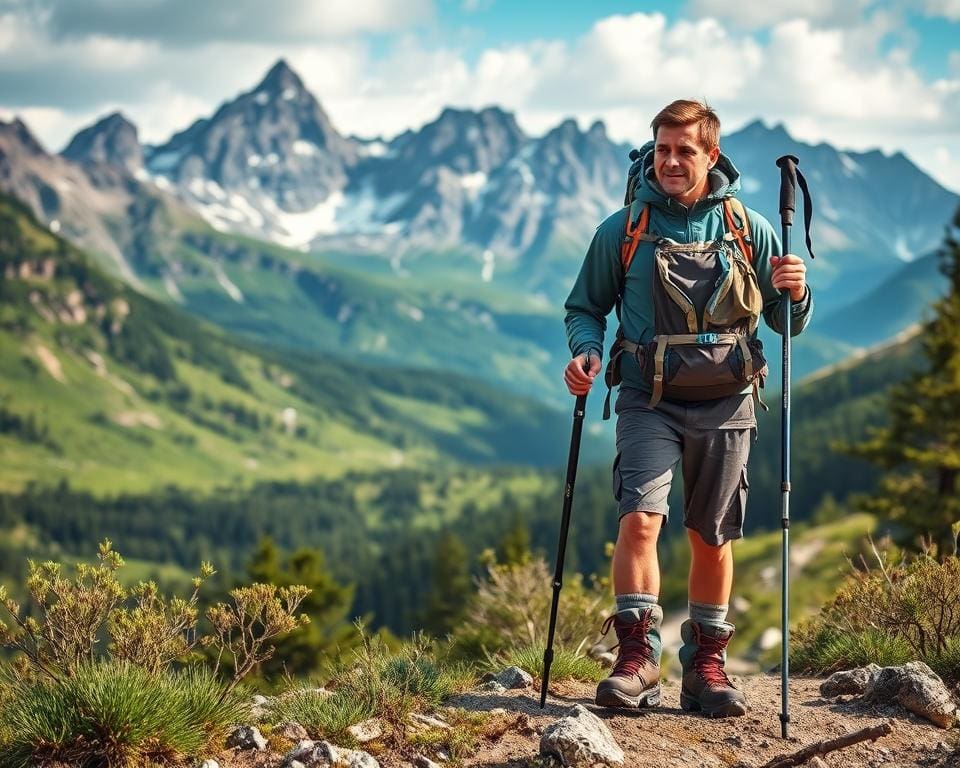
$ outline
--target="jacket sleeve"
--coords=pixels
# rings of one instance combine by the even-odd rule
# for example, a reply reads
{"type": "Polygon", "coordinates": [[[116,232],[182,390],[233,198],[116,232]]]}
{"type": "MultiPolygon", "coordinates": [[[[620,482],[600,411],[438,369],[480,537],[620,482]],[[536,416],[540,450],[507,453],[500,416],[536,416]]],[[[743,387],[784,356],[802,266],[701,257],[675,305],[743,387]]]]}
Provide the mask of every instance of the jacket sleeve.
{"type": "Polygon", "coordinates": [[[625,230],[626,209],[622,209],[602,222],[596,231],[588,249],[577,278],[565,304],[565,323],[568,343],[572,356],[590,352],[602,358],[604,334],[606,327],[606,317],[615,306],[622,279],[622,269],[620,261],[620,246],[625,230]]]}
{"type": "MultiPolygon", "coordinates": [[[[751,235],[754,245],[754,259],[753,264],[758,280],[763,300],[763,316],[766,323],[774,332],[782,335],[783,302],[786,297],[772,285],[772,267],[770,263],[771,256],[782,256],[782,247],[778,236],[768,221],[751,209],[748,213],[751,227],[751,235]]],[[[790,337],[800,334],[808,324],[812,315],[814,304],[809,284],[803,299],[791,305],[790,337]]]]}

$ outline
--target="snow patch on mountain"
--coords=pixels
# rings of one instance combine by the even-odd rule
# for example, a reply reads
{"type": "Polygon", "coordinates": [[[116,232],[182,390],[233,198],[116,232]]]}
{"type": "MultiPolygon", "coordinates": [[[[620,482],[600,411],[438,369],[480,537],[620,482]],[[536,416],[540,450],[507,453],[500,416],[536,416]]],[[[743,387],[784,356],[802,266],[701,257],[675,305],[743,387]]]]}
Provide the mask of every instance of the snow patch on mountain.
{"type": "Polygon", "coordinates": [[[221,264],[214,262],[213,267],[215,276],[219,284],[225,291],[236,303],[244,303],[244,296],[236,284],[232,282],[223,269],[221,264]]]}

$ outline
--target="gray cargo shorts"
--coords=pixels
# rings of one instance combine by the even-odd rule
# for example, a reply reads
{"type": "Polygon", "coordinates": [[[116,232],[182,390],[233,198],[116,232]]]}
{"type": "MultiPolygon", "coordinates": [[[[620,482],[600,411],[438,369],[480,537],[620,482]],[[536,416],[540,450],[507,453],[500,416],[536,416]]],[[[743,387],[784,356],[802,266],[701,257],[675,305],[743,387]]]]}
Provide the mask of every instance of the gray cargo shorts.
{"type": "Polygon", "coordinates": [[[616,432],[617,455],[613,467],[613,491],[619,505],[619,517],[638,510],[669,516],[668,498],[675,468],[681,459],[684,484],[684,526],[698,533],[708,545],[718,546],[729,540],[741,538],[748,492],[747,462],[751,445],[757,435],[754,402],[750,395],[737,395],[719,400],[685,403],[661,400],[654,409],[649,407],[650,395],[636,389],[621,387],[616,402],[617,423],[616,432]]]}

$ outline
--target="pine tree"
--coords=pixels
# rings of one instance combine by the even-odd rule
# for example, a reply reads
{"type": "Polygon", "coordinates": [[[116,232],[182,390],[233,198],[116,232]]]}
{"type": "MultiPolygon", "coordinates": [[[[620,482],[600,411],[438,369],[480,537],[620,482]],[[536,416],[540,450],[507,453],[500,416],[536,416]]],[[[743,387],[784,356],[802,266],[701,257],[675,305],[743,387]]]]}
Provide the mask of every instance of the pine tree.
{"type": "Polygon", "coordinates": [[[948,279],[948,294],[935,304],[933,317],[924,325],[921,343],[928,367],[891,389],[888,426],[874,431],[868,440],[849,449],[851,453],[865,458],[887,470],[877,491],[862,502],[863,509],[900,524],[914,546],[927,539],[935,543],[941,556],[958,552],[960,537],[956,524],[960,521],[960,365],[960,244],[955,233],[960,227],[960,212],[958,208],[940,253],[940,270],[948,279]]]}
{"type": "Polygon", "coordinates": [[[463,615],[472,591],[467,550],[457,535],[450,532],[444,532],[437,541],[432,578],[432,586],[427,598],[422,624],[426,631],[439,636],[444,636],[454,629],[463,615]]]}
{"type": "Polygon", "coordinates": [[[338,584],[327,568],[322,554],[319,550],[303,548],[298,550],[282,561],[280,552],[270,537],[262,537],[247,569],[249,576],[253,581],[281,586],[303,585],[313,590],[300,605],[300,612],[309,615],[311,623],[276,641],[276,653],[262,665],[260,673],[269,679],[285,672],[295,676],[318,671],[324,663],[356,644],[356,634],[347,619],[353,598],[353,587],[338,584]]]}
{"type": "Polygon", "coordinates": [[[500,540],[496,548],[496,556],[498,564],[507,565],[524,565],[530,562],[533,556],[531,549],[531,540],[529,528],[518,515],[514,520],[512,527],[508,530],[500,540]]]}

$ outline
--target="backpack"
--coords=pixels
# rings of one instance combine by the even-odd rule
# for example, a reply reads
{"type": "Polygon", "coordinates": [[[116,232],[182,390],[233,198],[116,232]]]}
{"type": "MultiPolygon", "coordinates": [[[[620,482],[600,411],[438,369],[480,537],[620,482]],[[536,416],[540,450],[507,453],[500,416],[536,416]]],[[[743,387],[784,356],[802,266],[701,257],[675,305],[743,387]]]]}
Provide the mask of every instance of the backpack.
{"type": "Polygon", "coordinates": [[[640,241],[655,242],[653,292],[655,337],[644,345],[625,338],[619,327],[604,377],[608,388],[603,417],[608,419],[611,388],[620,383],[620,357],[632,353],[652,394],[650,404],[654,408],[662,398],[685,401],[717,399],[739,393],[752,383],[756,397],[767,371],[761,343],[754,336],[762,308],[762,298],[753,265],[753,250],[746,210],[740,201],[730,197],[722,202],[727,233],[721,238],[709,243],[680,244],[648,232],[650,208],[645,204],[633,221],[633,190],[643,162],[639,151],[633,149],[625,199],[627,218],[621,249],[621,280],[616,307],[619,320],[627,273],[640,241]]]}

